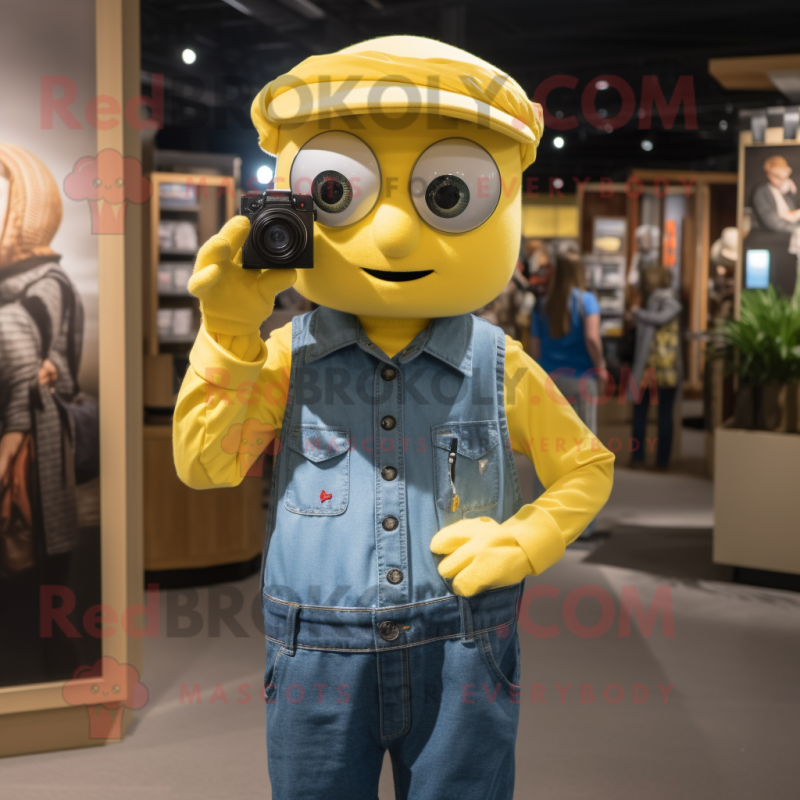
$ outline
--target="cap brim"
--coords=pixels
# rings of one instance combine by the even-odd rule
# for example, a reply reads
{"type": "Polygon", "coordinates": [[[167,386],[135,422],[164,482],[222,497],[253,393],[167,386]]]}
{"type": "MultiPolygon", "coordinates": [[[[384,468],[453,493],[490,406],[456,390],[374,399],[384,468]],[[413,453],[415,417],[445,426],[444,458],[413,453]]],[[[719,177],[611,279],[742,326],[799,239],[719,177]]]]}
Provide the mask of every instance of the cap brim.
{"type": "Polygon", "coordinates": [[[504,134],[516,141],[528,145],[537,145],[537,136],[526,123],[480,100],[461,94],[432,87],[422,87],[397,82],[376,81],[342,89],[340,82],[335,85],[331,83],[305,83],[282,92],[271,101],[267,110],[267,117],[275,125],[284,126],[345,115],[379,114],[399,122],[403,115],[434,114],[473,122],[504,134]]]}

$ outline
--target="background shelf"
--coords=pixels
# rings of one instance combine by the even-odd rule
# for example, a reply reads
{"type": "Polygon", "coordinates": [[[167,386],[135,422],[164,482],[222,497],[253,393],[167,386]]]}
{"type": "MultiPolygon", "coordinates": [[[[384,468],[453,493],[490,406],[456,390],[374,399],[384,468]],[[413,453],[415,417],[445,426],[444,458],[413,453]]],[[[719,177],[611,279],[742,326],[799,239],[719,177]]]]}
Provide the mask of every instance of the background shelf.
{"type": "MultiPolygon", "coordinates": [[[[150,201],[147,282],[145,288],[145,352],[147,358],[156,359],[166,355],[174,364],[176,355],[187,354],[193,342],[200,318],[198,301],[189,294],[186,286],[194,265],[196,249],[163,247],[164,226],[193,225],[198,245],[209,239],[235,214],[236,181],[231,175],[167,172],[154,172],[149,175],[154,190],[150,201]],[[192,334],[176,333],[166,332],[158,326],[159,309],[184,308],[189,304],[193,313],[192,334]],[[166,272],[172,272],[171,280],[165,277],[166,272]]],[[[158,399],[157,405],[164,406],[173,396],[173,377],[164,366],[145,372],[145,397],[158,399]]]]}
{"type": "Polygon", "coordinates": [[[166,203],[162,201],[161,204],[161,211],[174,212],[199,212],[201,209],[201,203],[195,203],[182,204],[172,203],[166,203]]]}

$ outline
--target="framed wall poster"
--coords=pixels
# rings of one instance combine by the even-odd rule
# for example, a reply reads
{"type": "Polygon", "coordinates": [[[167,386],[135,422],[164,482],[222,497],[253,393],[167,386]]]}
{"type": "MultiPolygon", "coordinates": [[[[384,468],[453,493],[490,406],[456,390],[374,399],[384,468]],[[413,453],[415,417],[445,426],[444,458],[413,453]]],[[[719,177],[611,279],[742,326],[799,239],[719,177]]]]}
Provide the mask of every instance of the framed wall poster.
{"type": "Polygon", "coordinates": [[[7,7],[0,33],[0,100],[4,108],[0,131],[0,514],[0,756],[102,743],[121,738],[130,720],[130,710],[146,701],[146,690],[140,681],[142,586],[141,527],[141,203],[148,198],[148,183],[141,174],[139,127],[123,116],[127,102],[139,96],[139,0],[75,0],[57,6],[38,0],[7,7]]]}
{"type": "Polygon", "coordinates": [[[789,296],[799,289],[800,259],[800,155],[800,140],[783,140],[783,128],[772,128],[767,130],[764,143],[754,143],[751,130],[740,133],[738,212],[737,226],[740,232],[740,255],[737,266],[736,295],[737,314],[741,290],[772,285],[789,296]]]}

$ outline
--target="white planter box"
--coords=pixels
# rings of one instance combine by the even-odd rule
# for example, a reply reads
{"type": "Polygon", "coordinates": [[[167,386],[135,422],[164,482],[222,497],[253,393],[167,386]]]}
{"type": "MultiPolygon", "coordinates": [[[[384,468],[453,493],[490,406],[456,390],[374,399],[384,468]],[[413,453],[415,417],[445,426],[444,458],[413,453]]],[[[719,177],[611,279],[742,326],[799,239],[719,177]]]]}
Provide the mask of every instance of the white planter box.
{"type": "Polygon", "coordinates": [[[713,557],[715,563],[796,574],[800,574],[800,435],[733,429],[719,427],[714,432],[714,505],[715,519],[713,557]]]}

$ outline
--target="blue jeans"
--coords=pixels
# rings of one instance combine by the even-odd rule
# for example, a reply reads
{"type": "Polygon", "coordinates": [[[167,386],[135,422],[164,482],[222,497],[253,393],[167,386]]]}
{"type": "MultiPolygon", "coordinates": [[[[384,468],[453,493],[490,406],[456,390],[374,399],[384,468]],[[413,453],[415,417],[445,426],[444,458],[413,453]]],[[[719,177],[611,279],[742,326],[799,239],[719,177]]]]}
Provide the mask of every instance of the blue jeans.
{"type": "MultiPolygon", "coordinates": [[[[673,433],[674,428],[673,421],[674,404],[677,391],[676,387],[657,387],[658,413],[658,428],[656,454],[656,460],[659,467],[666,468],[669,463],[672,449],[673,433]]],[[[632,461],[643,463],[645,459],[646,435],[647,418],[650,400],[650,391],[646,390],[643,394],[642,400],[634,406],[633,428],[632,437],[634,441],[638,443],[638,447],[632,454],[632,461]]]]}
{"type": "MultiPolygon", "coordinates": [[[[512,800],[515,774],[514,750],[519,716],[519,645],[515,621],[487,630],[478,615],[461,625],[461,635],[431,638],[419,644],[361,652],[317,649],[324,642],[335,645],[338,637],[351,646],[367,631],[353,629],[350,619],[338,621],[326,610],[325,621],[309,622],[307,638],[315,647],[268,640],[264,695],[267,705],[267,746],[272,795],[275,800],[377,800],[380,770],[387,749],[392,761],[397,800],[512,800]]],[[[401,625],[436,635],[452,621],[433,604],[423,604],[400,620],[401,625]]],[[[369,629],[373,615],[369,610],[355,616],[369,629]]],[[[447,602],[458,618],[460,601],[453,597],[447,602]]],[[[301,608],[299,627],[303,632],[301,608]]]]}

